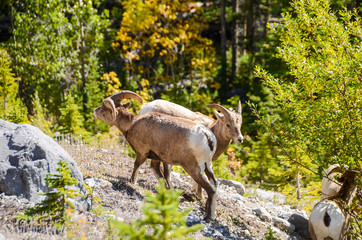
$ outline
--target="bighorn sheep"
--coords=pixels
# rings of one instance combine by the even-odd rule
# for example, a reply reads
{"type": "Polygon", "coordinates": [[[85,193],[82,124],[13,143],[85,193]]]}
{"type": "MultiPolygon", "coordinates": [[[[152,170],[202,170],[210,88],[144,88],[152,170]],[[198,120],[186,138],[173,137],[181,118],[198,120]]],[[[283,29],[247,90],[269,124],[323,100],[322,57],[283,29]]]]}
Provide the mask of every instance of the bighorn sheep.
{"type": "Polygon", "coordinates": [[[100,107],[94,109],[93,113],[95,117],[109,124],[114,125],[121,131],[132,148],[136,153],[136,159],[131,179],[132,184],[136,182],[138,174],[138,168],[145,162],[146,158],[151,158],[172,165],[181,165],[192,178],[206,190],[208,197],[206,204],[206,220],[213,220],[216,216],[216,194],[217,182],[212,169],[212,157],[215,153],[217,141],[214,135],[209,129],[204,126],[185,119],[175,117],[160,113],[150,113],[142,115],[135,115],[126,110],[130,105],[130,103],[121,104],[121,100],[128,98],[132,98],[142,102],[142,99],[136,94],[130,91],[123,91],[105,99],[100,107]],[[203,174],[204,170],[208,178],[203,174]]]}
{"type": "Polygon", "coordinates": [[[356,195],[356,176],[358,172],[353,170],[345,169],[343,174],[340,165],[332,165],[327,171],[322,181],[322,196],[321,201],[314,206],[309,219],[309,230],[313,240],[339,240],[346,239],[350,218],[350,214],[347,210],[356,195]],[[338,182],[342,182],[339,186],[338,182]]]}
{"type": "MultiPolygon", "coordinates": [[[[321,196],[321,200],[327,199],[328,197],[332,197],[337,196],[343,183],[342,175],[343,175],[341,167],[339,164],[332,164],[326,171],[324,176],[323,176],[321,188],[322,195],[321,196]]],[[[343,167],[346,168],[346,166],[343,167]]]]}
{"type": "MultiPolygon", "coordinates": [[[[243,137],[240,130],[242,122],[241,107],[241,102],[239,101],[236,112],[229,110],[218,104],[209,104],[208,106],[218,109],[221,113],[215,112],[217,120],[215,120],[198,112],[194,112],[177,104],[163,100],[157,100],[150,102],[143,105],[139,114],[141,115],[150,112],[158,112],[194,121],[207,127],[213,132],[217,140],[217,146],[216,151],[213,157],[213,161],[217,159],[227,148],[232,140],[238,144],[243,142],[243,137]]],[[[151,161],[151,169],[159,176],[163,176],[160,172],[160,163],[156,161],[151,161]]],[[[167,165],[164,164],[164,176],[165,180],[170,187],[172,187],[170,179],[170,171],[167,165]]],[[[196,192],[199,197],[202,195],[201,188],[202,187],[198,186],[196,192]]]]}

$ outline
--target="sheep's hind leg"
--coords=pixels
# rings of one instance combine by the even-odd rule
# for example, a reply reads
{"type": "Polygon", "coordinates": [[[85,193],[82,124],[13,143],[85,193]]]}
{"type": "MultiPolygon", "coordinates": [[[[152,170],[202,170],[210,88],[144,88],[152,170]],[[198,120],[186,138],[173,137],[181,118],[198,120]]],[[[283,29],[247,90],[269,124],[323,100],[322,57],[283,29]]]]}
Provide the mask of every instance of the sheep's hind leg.
{"type": "Polygon", "coordinates": [[[186,171],[196,182],[204,188],[208,195],[208,197],[205,208],[206,214],[205,220],[208,222],[215,219],[216,217],[216,201],[217,197],[216,192],[216,188],[210,183],[206,177],[202,172],[203,171],[198,165],[194,164],[191,164],[194,166],[186,165],[188,166],[183,166],[186,171]]]}
{"type": "MultiPolygon", "coordinates": [[[[205,163],[205,172],[210,182],[212,182],[215,187],[217,187],[217,180],[215,176],[212,168],[211,163],[205,163]]],[[[198,197],[202,199],[202,187],[194,181],[193,186],[193,192],[195,192],[198,197]]]]}
{"type": "Polygon", "coordinates": [[[140,154],[136,154],[136,159],[134,165],[134,167],[130,181],[133,185],[134,184],[137,182],[138,176],[138,170],[141,165],[145,162],[146,158],[145,156],[141,156],[140,154]]]}

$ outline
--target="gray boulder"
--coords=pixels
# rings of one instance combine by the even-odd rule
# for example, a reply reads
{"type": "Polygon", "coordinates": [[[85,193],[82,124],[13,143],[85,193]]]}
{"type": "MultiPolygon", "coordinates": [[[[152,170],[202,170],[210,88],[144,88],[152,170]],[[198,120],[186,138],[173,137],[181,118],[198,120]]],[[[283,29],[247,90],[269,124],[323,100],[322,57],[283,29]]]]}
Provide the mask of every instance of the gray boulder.
{"type": "Polygon", "coordinates": [[[289,222],[295,226],[295,232],[300,236],[305,239],[311,239],[311,236],[309,231],[308,218],[307,220],[304,216],[297,214],[293,213],[288,220],[289,222]]]}
{"type": "Polygon", "coordinates": [[[48,192],[49,190],[44,179],[48,173],[55,173],[60,159],[66,161],[70,167],[72,176],[78,180],[77,188],[84,194],[83,185],[83,179],[82,174],[74,161],[66,151],[50,137],[37,128],[28,124],[16,124],[2,120],[0,120],[0,193],[4,193],[7,195],[14,195],[25,198],[32,202],[37,203],[41,202],[46,197],[37,193],[48,192]]]}
{"type": "Polygon", "coordinates": [[[245,194],[245,187],[241,183],[237,181],[224,179],[220,178],[218,178],[219,183],[230,187],[234,188],[236,192],[242,196],[245,194]]]}

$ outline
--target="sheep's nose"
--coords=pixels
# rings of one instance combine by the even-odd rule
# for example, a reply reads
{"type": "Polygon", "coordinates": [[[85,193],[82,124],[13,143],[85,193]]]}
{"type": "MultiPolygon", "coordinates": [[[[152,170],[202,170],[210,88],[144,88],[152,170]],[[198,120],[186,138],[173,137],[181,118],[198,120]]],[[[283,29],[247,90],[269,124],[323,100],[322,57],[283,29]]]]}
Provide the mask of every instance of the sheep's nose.
{"type": "Polygon", "coordinates": [[[243,138],[244,137],[240,136],[238,138],[238,143],[243,143],[243,138]]]}

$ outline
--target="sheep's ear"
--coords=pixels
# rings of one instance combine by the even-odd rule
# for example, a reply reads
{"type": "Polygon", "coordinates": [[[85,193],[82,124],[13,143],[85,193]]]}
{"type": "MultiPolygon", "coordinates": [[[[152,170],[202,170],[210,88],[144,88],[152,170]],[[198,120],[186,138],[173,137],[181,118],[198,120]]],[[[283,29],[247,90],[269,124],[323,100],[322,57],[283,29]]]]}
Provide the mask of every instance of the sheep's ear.
{"type": "Polygon", "coordinates": [[[103,103],[106,108],[113,110],[113,108],[112,103],[108,100],[106,99],[103,103]]]}
{"type": "Polygon", "coordinates": [[[237,114],[238,112],[241,116],[242,112],[242,109],[241,102],[239,99],[238,106],[236,112],[237,114]]]}
{"type": "Polygon", "coordinates": [[[122,104],[123,107],[127,109],[131,106],[131,102],[127,102],[127,103],[122,104]]]}
{"type": "Polygon", "coordinates": [[[114,121],[115,120],[117,115],[118,115],[118,112],[115,107],[113,100],[112,100],[109,98],[108,98],[104,100],[103,104],[104,106],[112,111],[112,116],[114,121]]]}
{"type": "Polygon", "coordinates": [[[216,115],[217,119],[221,119],[220,120],[224,118],[224,115],[215,110],[214,109],[215,117],[216,115]]]}

